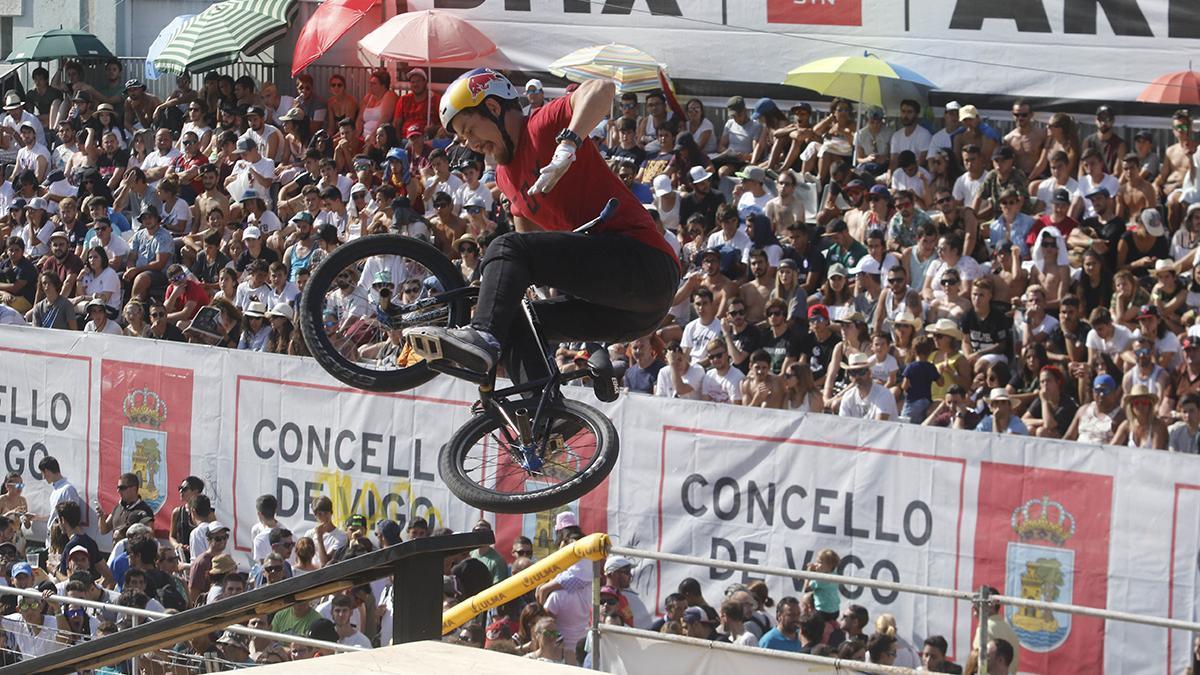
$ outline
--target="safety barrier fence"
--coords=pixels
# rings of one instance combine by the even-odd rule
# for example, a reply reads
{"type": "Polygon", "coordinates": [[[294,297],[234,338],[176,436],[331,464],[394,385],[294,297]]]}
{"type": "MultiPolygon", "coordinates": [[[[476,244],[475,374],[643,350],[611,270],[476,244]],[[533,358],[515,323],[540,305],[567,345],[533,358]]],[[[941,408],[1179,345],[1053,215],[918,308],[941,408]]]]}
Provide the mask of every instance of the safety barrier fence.
{"type": "MultiPolygon", "coordinates": [[[[818,666],[833,667],[837,673],[875,673],[895,675],[906,675],[919,672],[908,668],[867,663],[845,659],[794,653],[755,647],[749,647],[666,633],[654,633],[639,629],[613,625],[602,624],[597,627],[602,640],[605,635],[631,637],[702,648],[734,655],[757,656],[797,663],[818,666]]],[[[596,659],[597,669],[604,670],[606,665],[596,659]]]]}
{"type": "MultiPolygon", "coordinates": [[[[157,611],[79,598],[55,595],[46,595],[35,589],[18,589],[8,585],[1,591],[5,594],[28,598],[43,599],[48,602],[73,605],[132,617],[133,625],[137,626],[140,620],[150,620],[161,619],[170,615],[161,611],[157,611]]],[[[264,638],[286,644],[303,645],[326,651],[341,652],[364,651],[365,647],[346,645],[281,633],[276,633],[238,625],[225,627],[227,631],[251,638],[264,638]]],[[[245,668],[247,664],[230,664],[230,668],[245,668]]],[[[138,673],[138,668],[134,664],[133,673],[138,673]]],[[[132,662],[137,663],[139,657],[134,657],[132,662]]]]}
{"type": "MultiPolygon", "coordinates": [[[[822,581],[906,593],[947,598],[971,603],[978,616],[988,616],[984,609],[993,603],[1087,616],[1108,620],[1200,633],[1200,623],[1077,605],[1031,600],[1021,597],[991,594],[986,586],[975,592],[884,581],[786,568],[734,562],[716,559],[667,553],[613,545],[608,553],[635,559],[646,559],[664,562],[754,573],[759,576],[774,576],[794,579],[822,581]]],[[[977,674],[987,675],[987,665],[984,650],[979,651],[977,674]]],[[[987,621],[980,621],[979,645],[987,645],[987,621]]],[[[599,604],[594,607],[595,629],[602,631],[613,631],[620,627],[598,626],[599,604]]],[[[854,669],[865,672],[910,672],[905,669],[884,671],[870,670],[857,663],[854,669]]],[[[645,637],[647,632],[627,628],[632,633],[645,637]]],[[[593,594],[598,603],[599,594],[598,585],[593,594]]],[[[702,644],[710,644],[705,640],[695,640],[702,644]]],[[[662,638],[674,641],[677,636],[662,638]]]]}

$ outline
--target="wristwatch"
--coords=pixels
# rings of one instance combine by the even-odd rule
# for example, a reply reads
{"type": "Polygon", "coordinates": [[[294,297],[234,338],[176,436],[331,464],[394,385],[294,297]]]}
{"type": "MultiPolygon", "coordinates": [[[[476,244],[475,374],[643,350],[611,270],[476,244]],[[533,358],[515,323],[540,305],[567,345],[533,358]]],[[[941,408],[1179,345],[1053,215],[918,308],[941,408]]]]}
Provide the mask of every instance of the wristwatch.
{"type": "Polygon", "coordinates": [[[573,143],[577,149],[582,147],[583,139],[576,133],[568,128],[564,128],[556,137],[556,142],[560,143],[564,141],[569,141],[573,143]]]}

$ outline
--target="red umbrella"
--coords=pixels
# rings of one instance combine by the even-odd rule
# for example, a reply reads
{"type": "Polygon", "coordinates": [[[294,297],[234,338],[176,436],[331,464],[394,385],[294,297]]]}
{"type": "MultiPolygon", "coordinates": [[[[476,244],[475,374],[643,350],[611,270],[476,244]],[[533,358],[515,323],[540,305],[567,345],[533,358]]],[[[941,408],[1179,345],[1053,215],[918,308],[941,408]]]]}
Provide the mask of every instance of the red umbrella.
{"type": "Polygon", "coordinates": [[[1190,63],[1188,70],[1173,73],[1159,77],[1143,90],[1137,98],[1139,102],[1157,103],[1179,105],[1195,105],[1200,104],[1200,73],[1191,70],[1190,63]]]}
{"type": "Polygon", "coordinates": [[[294,48],[292,73],[293,77],[329,50],[346,32],[363,18],[373,8],[382,0],[326,0],[315,11],[303,27],[294,48]]]}
{"type": "Polygon", "coordinates": [[[393,60],[425,65],[433,65],[450,62],[475,60],[495,52],[497,47],[490,39],[471,24],[455,15],[431,10],[404,13],[393,17],[359,41],[360,55],[370,60],[393,60]]]}

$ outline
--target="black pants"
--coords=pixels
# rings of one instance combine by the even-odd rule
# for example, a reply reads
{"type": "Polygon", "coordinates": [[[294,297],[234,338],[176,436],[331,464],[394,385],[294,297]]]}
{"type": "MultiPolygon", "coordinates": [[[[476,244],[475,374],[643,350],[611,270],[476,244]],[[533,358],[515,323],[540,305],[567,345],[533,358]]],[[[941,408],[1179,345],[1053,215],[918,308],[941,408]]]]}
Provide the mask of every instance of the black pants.
{"type": "Polygon", "coordinates": [[[649,334],[658,327],[670,307],[678,287],[680,272],[677,264],[667,253],[625,236],[610,234],[578,234],[570,232],[505,233],[488,245],[483,262],[481,288],[472,327],[491,333],[507,347],[514,320],[522,320],[520,303],[530,285],[550,286],[563,295],[534,304],[545,339],[552,342],[575,341],[615,342],[629,340],[649,334]]]}

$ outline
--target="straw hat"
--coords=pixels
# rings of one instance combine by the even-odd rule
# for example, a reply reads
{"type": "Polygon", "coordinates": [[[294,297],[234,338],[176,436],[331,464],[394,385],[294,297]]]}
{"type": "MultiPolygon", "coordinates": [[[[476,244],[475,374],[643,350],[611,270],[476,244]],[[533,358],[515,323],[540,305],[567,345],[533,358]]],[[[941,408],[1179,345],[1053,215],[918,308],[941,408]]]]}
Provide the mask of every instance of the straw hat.
{"type": "Polygon", "coordinates": [[[923,325],[923,321],[915,316],[909,311],[906,309],[893,319],[893,325],[908,325],[912,327],[916,330],[920,330],[923,325]]]}
{"type": "Polygon", "coordinates": [[[987,398],[987,402],[990,404],[1003,401],[1011,403],[1012,399],[1006,389],[998,387],[991,389],[987,398]]]}
{"type": "Polygon", "coordinates": [[[949,318],[941,318],[934,323],[925,327],[925,331],[931,334],[948,336],[954,339],[962,341],[966,338],[953,320],[949,318]]]}
{"type": "Polygon", "coordinates": [[[851,370],[865,368],[869,368],[869,357],[863,353],[855,353],[850,355],[846,361],[842,363],[842,368],[846,370],[851,370]]]}
{"type": "Polygon", "coordinates": [[[1152,408],[1158,401],[1158,396],[1146,386],[1142,384],[1135,384],[1125,396],[1126,402],[1133,402],[1134,400],[1147,399],[1151,401],[1152,408]]]}

